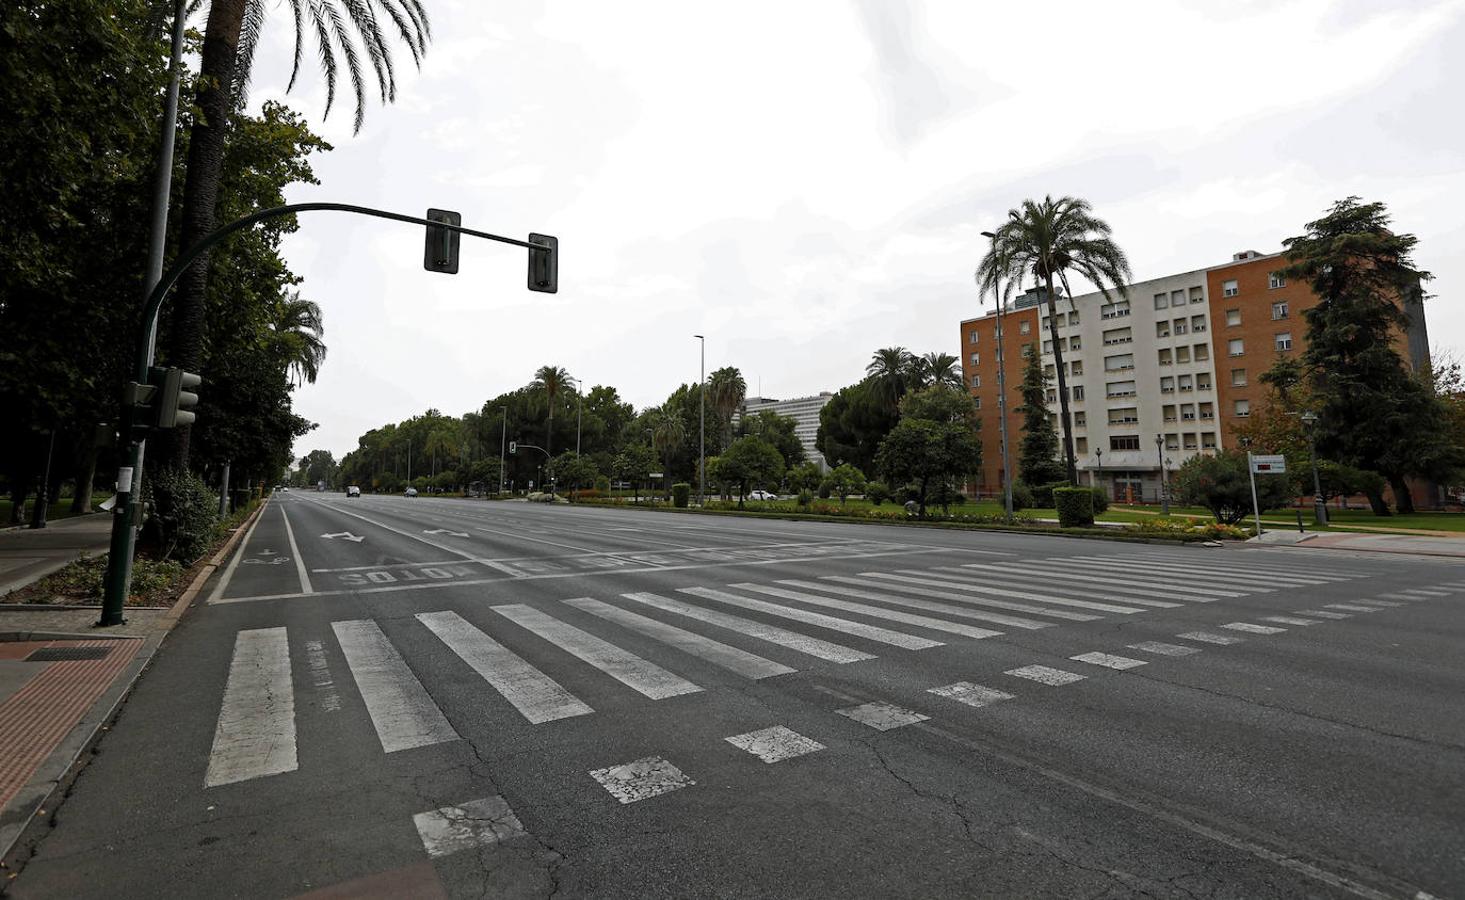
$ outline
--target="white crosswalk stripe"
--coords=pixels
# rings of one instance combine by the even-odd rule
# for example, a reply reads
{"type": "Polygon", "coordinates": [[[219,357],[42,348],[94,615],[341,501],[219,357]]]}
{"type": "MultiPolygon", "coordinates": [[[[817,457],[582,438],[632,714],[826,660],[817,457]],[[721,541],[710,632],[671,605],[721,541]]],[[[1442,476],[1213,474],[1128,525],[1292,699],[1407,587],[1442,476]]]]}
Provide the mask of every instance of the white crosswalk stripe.
{"type": "Polygon", "coordinates": [[[872,702],[836,710],[836,713],[880,731],[885,731],[928,720],[929,716],[882,702],[872,702]]]}
{"type": "Polygon", "coordinates": [[[1245,594],[1269,593],[1276,590],[1275,585],[1220,575],[1204,575],[1137,568],[1128,566],[1119,561],[1106,563],[1077,559],[1057,559],[1046,561],[1048,565],[1066,570],[1092,573],[1112,583],[1114,578],[1145,581],[1153,585],[1158,584],[1171,589],[1201,594],[1213,593],[1218,590],[1239,591],[1245,594]]]}
{"type": "Polygon", "coordinates": [[[1076,561],[1091,562],[1101,566],[1121,568],[1125,570],[1136,569],[1163,574],[1185,573],[1186,577],[1216,578],[1247,583],[1304,585],[1346,581],[1351,579],[1335,576],[1318,576],[1269,572],[1259,573],[1247,568],[1229,568],[1198,565],[1182,561],[1154,561],[1120,557],[1084,556],[1071,558],[1076,561]]]}
{"type": "Polygon", "coordinates": [[[681,593],[713,600],[746,609],[805,623],[874,641],[912,650],[918,650],[942,646],[942,642],[888,629],[814,612],[745,597],[716,589],[696,587],[679,589],[681,593]]]}
{"type": "Polygon", "coordinates": [[[458,739],[457,734],[419,681],[374,621],[368,620],[333,621],[332,628],[385,752],[394,752],[458,739]]]}
{"type": "Polygon", "coordinates": [[[795,672],[793,668],[712,639],[591,598],[576,598],[562,601],[569,605],[665,643],[708,662],[755,680],[795,672]]]}
{"type": "Polygon", "coordinates": [[[1135,590],[1125,594],[1103,593],[1048,581],[1037,575],[991,571],[976,572],[959,566],[939,567],[923,571],[926,576],[961,583],[976,583],[1022,590],[1032,590],[1036,588],[1049,592],[1060,593],[1066,596],[1131,606],[1161,609],[1182,607],[1181,603],[1171,601],[1140,598],[1135,590]]]}
{"type": "Polygon", "coordinates": [[[1031,665],[1008,670],[1004,674],[1025,679],[1052,686],[1060,686],[1084,680],[1086,676],[1050,667],[1039,665],[1031,665]]]}
{"type": "MultiPolygon", "coordinates": [[[[1071,621],[1094,621],[1103,617],[1085,613],[1081,613],[1007,600],[997,600],[992,597],[1012,597],[1020,599],[1035,599],[1038,595],[1000,589],[990,589],[984,592],[993,596],[974,596],[972,592],[955,593],[956,587],[946,590],[937,591],[928,586],[908,584],[909,579],[884,573],[861,573],[859,577],[841,576],[822,576],[823,581],[897,591],[922,596],[956,601],[961,603],[1015,611],[1071,621]]],[[[1028,622],[1034,624],[1033,620],[1018,619],[1010,623],[1017,627],[1032,627],[1017,624],[1017,622],[1028,622]]]]}
{"type": "Polygon", "coordinates": [[[463,619],[455,612],[418,613],[417,618],[496,690],[533,725],[591,713],[593,709],[575,697],[555,681],[463,619]]]}
{"type": "Polygon", "coordinates": [[[414,815],[413,819],[424,847],[430,857],[436,858],[446,856],[459,851],[475,849],[526,836],[522,824],[502,796],[495,796],[414,815]]]}
{"type": "Polygon", "coordinates": [[[1397,608],[1406,605],[1400,602],[1373,599],[1360,599],[1351,602],[1382,608],[1397,608]]]}
{"type": "Polygon", "coordinates": [[[1334,604],[1325,604],[1326,609],[1346,610],[1350,612],[1362,612],[1371,613],[1381,611],[1381,608],[1360,605],[1353,603],[1336,603],[1334,604]]]}
{"type": "MultiPolygon", "coordinates": [[[[1009,604],[999,602],[987,603],[964,596],[933,591],[921,591],[919,596],[941,598],[955,601],[966,605],[965,618],[1029,630],[1050,627],[1053,623],[1045,622],[978,609],[971,607],[996,605],[1000,608],[1010,608],[1009,604]]],[[[856,587],[815,584],[816,589],[840,593],[840,595],[888,603],[897,603],[904,598],[899,595],[861,589],[856,587]]],[[[861,579],[847,579],[839,584],[865,584],[861,579]]],[[[880,587],[887,588],[891,586],[881,583],[880,587]]],[[[835,577],[826,579],[835,582],[835,577]]]]}
{"type": "Polygon", "coordinates": [[[1244,642],[1243,638],[1221,635],[1209,632],[1194,631],[1175,635],[1182,639],[1225,646],[1244,642]]]}
{"type": "Polygon", "coordinates": [[[1099,652],[1090,652],[1069,657],[1072,660],[1123,671],[1145,665],[1145,661],[1099,652]]]}
{"type": "Polygon", "coordinates": [[[773,726],[768,728],[724,738],[730,744],[758,757],[768,765],[825,749],[824,745],[783,726],[773,726]]]}
{"type": "Polygon", "coordinates": [[[1002,691],[969,682],[958,682],[949,685],[928,689],[928,693],[948,698],[972,707],[981,708],[997,702],[1014,699],[1015,695],[1002,691]]]}
{"type": "Polygon", "coordinates": [[[1321,568],[1312,565],[1292,562],[1284,563],[1258,561],[1255,553],[1248,553],[1244,560],[1233,556],[1229,563],[1213,557],[1194,559],[1138,550],[1131,558],[1164,563],[1179,561],[1185,564],[1219,569],[1224,572],[1230,570],[1229,566],[1244,566],[1245,570],[1258,573],[1288,575],[1292,574],[1346,580],[1368,577],[1373,573],[1335,569],[1331,567],[1321,568]]]}
{"type": "Polygon", "coordinates": [[[930,629],[944,631],[975,639],[981,639],[998,635],[1000,632],[940,619],[839,600],[802,591],[796,591],[778,587],[748,583],[730,585],[735,589],[756,592],[814,605],[827,607],[930,629]]]}
{"type": "Polygon", "coordinates": [[[1321,610],[1301,610],[1298,612],[1302,615],[1331,620],[1338,620],[1352,618],[1352,614],[1321,610]]]}
{"type": "MultiPolygon", "coordinates": [[[[1174,584],[1174,579],[1152,578],[1120,577],[1112,571],[1098,572],[1080,567],[1066,567],[1046,562],[1040,563],[1006,563],[1001,565],[1002,569],[1059,580],[1077,581],[1106,588],[1122,587],[1135,589],[1147,596],[1191,602],[1208,602],[1218,597],[1244,597],[1248,592],[1174,584]]],[[[963,564],[963,568],[987,568],[986,564],[963,564]]]]}
{"type": "Polygon", "coordinates": [[[205,778],[206,788],[297,770],[298,765],[293,689],[286,627],[239,631],[237,635],[205,778]]]}
{"type": "Polygon", "coordinates": [[[1172,656],[1186,656],[1202,652],[1199,648],[1177,645],[1155,641],[1145,641],[1135,644],[1128,645],[1128,649],[1135,649],[1159,655],[1172,656]]]}
{"type": "Polygon", "coordinates": [[[739,633],[792,649],[829,662],[844,664],[876,658],[874,655],[778,627],[709,609],[652,593],[639,592],[623,594],[625,598],[656,608],[702,621],[739,633]]]}
{"type": "MultiPolygon", "coordinates": [[[[1116,586],[1090,574],[1076,574],[1045,571],[1039,568],[1019,568],[1011,564],[964,564],[958,567],[941,567],[943,572],[948,571],[955,575],[981,576],[984,580],[990,577],[996,580],[1020,581],[1038,585],[1044,588],[1074,594],[1075,590],[1062,582],[1074,582],[1088,587],[1111,588],[1116,586]]],[[[1152,589],[1132,585],[1123,587],[1127,594],[1146,597],[1164,598],[1168,606],[1182,605],[1171,601],[1183,600],[1187,602],[1209,602],[1210,598],[1178,597],[1168,590],[1152,589]]],[[[1125,596],[1124,601],[1133,602],[1131,597],[1125,596]]]]}
{"type": "Polygon", "coordinates": [[[494,611],[651,699],[657,700],[702,691],[699,686],[602,639],[527,605],[513,604],[491,607],[494,611]]]}
{"type": "Polygon", "coordinates": [[[1319,620],[1313,619],[1300,618],[1291,616],[1267,616],[1261,618],[1262,621],[1271,622],[1288,625],[1305,626],[1316,624],[1320,624],[1319,620]]]}
{"type": "MultiPolygon", "coordinates": [[[[1075,599],[1053,595],[1026,593],[1021,599],[1035,600],[1056,605],[1088,610],[1121,614],[1130,614],[1143,611],[1140,607],[1120,605],[1075,599]]],[[[933,578],[927,573],[916,570],[899,570],[896,574],[880,576],[889,579],[896,579],[903,576],[912,584],[949,588],[972,592],[993,592],[999,589],[977,584],[954,582],[950,579],[933,578]]]]}
{"type": "Polygon", "coordinates": [[[1406,589],[1399,592],[1406,595],[1420,595],[1430,597],[1442,597],[1449,596],[1453,592],[1427,589],[1414,589],[1406,589]]]}
{"type": "Polygon", "coordinates": [[[1272,626],[1265,626],[1241,622],[1234,622],[1220,626],[1226,629],[1248,633],[1267,635],[1282,633],[1289,629],[1272,626]]]}

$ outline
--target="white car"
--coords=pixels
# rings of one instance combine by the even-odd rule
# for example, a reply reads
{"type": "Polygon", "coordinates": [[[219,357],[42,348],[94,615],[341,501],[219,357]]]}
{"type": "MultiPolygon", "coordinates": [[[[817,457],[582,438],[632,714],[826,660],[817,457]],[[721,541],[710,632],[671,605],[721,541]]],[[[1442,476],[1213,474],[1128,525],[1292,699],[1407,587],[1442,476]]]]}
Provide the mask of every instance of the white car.
{"type": "Polygon", "coordinates": [[[361,496],[361,490],[359,486],[351,485],[346,488],[346,495],[348,498],[361,496]]]}
{"type": "Polygon", "coordinates": [[[407,487],[404,492],[404,495],[409,498],[418,496],[418,491],[413,487],[407,487]]]}
{"type": "Polygon", "coordinates": [[[748,499],[758,501],[769,501],[778,499],[776,494],[765,490],[754,490],[748,495],[748,499]]]}

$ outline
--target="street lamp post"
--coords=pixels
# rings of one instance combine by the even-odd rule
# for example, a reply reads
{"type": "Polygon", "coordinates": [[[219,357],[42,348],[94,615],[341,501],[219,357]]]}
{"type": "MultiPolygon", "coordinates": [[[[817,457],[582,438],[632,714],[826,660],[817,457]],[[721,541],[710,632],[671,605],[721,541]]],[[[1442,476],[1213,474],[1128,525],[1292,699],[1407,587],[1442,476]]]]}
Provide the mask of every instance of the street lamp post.
{"type": "Polygon", "coordinates": [[[1095,447],[1096,461],[1095,479],[1091,486],[1098,486],[1102,487],[1102,459],[1103,451],[1101,447],[1095,447]]]}
{"type": "MultiPolygon", "coordinates": [[[[1005,384],[1005,370],[1003,328],[1004,299],[1000,290],[1000,284],[994,281],[994,298],[997,304],[996,317],[996,359],[997,365],[999,426],[1002,464],[1002,483],[1005,515],[1008,520],[1013,518],[1012,484],[1009,448],[1007,412],[1007,394],[1005,384]]],[[[990,239],[995,252],[995,233],[985,231],[981,234],[990,239]]]]}
{"type": "Polygon", "coordinates": [[[705,505],[705,397],[706,387],[705,364],[705,335],[697,334],[693,336],[700,341],[699,409],[699,507],[705,505]]]}
{"type": "Polygon", "coordinates": [[[577,458],[580,454],[581,450],[581,429],[583,402],[583,384],[578,378],[573,379],[577,395],[577,421],[576,452],[577,458]]]}
{"type": "Polygon", "coordinates": [[[1300,415],[1308,434],[1311,460],[1311,466],[1314,485],[1314,507],[1315,523],[1319,526],[1326,527],[1329,523],[1325,500],[1321,491],[1316,452],[1315,427],[1319,418],[1317,414],[1311,411],[1305,411],[1300,415]]]}
{"type": "Polygon", "coordinates": [[[1162,504],[1162,515],[1168,516],[1170,511],[1169,496],[1166,483],[1167,479],[1166,461],[1163,454],[1163,435],[1156,434],[1157,455],[1160,465],[1161,472],[1160,485],[1160,493],[1162,504]]]}
{"type": "Polygon", "coordinates": [[[501,433],[500,481],[499,493],[500,495],[504,492],[506,459],[505,455],[506,441],[507,406],[501,407],[502,416],[501,433]]]}

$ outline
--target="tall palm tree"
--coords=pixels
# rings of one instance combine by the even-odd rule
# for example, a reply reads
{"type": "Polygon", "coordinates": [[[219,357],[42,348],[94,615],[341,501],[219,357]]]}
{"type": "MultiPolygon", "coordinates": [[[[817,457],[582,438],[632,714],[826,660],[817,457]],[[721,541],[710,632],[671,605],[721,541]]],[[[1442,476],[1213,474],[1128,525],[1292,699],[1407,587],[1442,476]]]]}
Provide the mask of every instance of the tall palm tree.
{"type": "MultiPolygon", "coordinates": [[[[271,0],[210,0],[201,54],[195,116],[191,126],[181,222],[181,246],[190,246],[215,229],[218,198],[231,114],[243,105],[243,96],[271,0]]],[[[333,106],[340,62],[344,62],[356,99],[354,127],[358,133],[364,120],[366,93],[363,58],[373,69],[383,104],[395,99],[396,79],[387,30],[393,29],[419,65],[431,31],[421,0],[288,0],[295,28],[295,52],[290,88],[299,75],[307,33],[314,36],[319,63],[327,81],[326,115],[333,106]]],[[[202,360],[205,329],[205,292],[210,266],[210,253],[203,253],[180,278],[175,308],[170,364],[196,372],[202,360]]],[[[183,427],[174,435],[173,463],[181,468],[187,461],[189,428],[183,427]]],[[[192,0],[190,13],[203,5],[203,0],[192,0]]]]}
{"type": "Polygon", "coordinates": [[[285,358],[292,384],[314,383],[326,356],[327,348],[323,340],[323,326],[321,310],[316,303],[301,298],[298,291],[289,291],[280,303],[272,326],[285,358]]]}
{"type": "Polygon", "coordinates": [[[963,388],[962,377],[959,368],[959,361],[957,357],[947,353],[929,352],[918,360],[919,366],[919,382],[921,387],[939,385],[959,390],[963,388]]]}
{"type": "Polygon", "coordinates": [[[892,411],[896,410],[910,383],[912,366],[914,355],[904,347],[891,347],[877,350],[867,366],[867,376],[873,379],[878,394],[892,411]]]}
{"type": "Polygon", "coordinates": [[[546,442],[546,450],[552,460],[552,440],[553,416],[556,399],[573,379],[565,368],[554,366],[544,366],[536,371],[532,388],[544,394],[548,409],[548,418],[546,442]]]}
{"type": "Polygon", "coordinates": [[[1126,255],[1112,239],[1110,225],[1092,215],[1090,203],[1079,198],[1046,196],[1041,203],[1026,199],[1020,208],[1009,211],[1008,220],[998,229],[976,272],[979,287],[996,295],[999,281],[1003,282],[1004,300],[1028,274],[1044,288],[1048,312],[1049,336],[1054,355],[1064,454],[1069,484],[1077,485],[1071,418],[1062,349],[1058,336],[1055,278],[1072,305],[1073,294],[1068,279],[1069,270],[1083,276],[1109,300],[1111,288],[1128,299],[1128,281],[1133,278],[1126,255]]]}
{"type": "Polygon", "coordinates": [[[649,420],[652,425],[652,444],[664,455],[665,465],[663,479],[664,486],[669,483],[671,467],[671,459],[673,452],[685,439],[687,431],[684,421],[674,411],[664,408],[653,410],[649,420]]]}
{"type": "Polygon", "coordinates": [[[739,370],[734,367],[724,367],[716,370],[709,376],[707,383],[708,398],[718,419],[719,448],[725,449],[731,440],[731,417],[746,400],[746,383],[739,370]]]}

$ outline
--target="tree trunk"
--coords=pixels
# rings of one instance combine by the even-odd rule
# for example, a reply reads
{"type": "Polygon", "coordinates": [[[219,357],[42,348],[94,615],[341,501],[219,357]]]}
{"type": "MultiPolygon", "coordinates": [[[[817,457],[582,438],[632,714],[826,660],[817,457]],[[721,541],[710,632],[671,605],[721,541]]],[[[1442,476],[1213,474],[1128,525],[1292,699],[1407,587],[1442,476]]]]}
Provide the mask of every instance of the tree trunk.
{"type": "Polygon", "coordinates": [[[1391,515],[1390,509],[1384,500],[1381,491],[1373,490],[1369,490],[1364,493],[1375,516],[1387,516],[1391,515]]]}
{"type": "MultiPolygon", "coordinates": [[[[233,102],[232,92],[238,43],[247,0],[212,0],[208,19],[200,64],[201,86],[197,99],[199,115],[191,127],[181,222],[180,248],[190,247],[215,229],[217,204],[225,151],[225,139],[233,102]]],[[[182,274],[175,303],[170,364],[195,373],[201,370],[205,332],[205,295],[210,265],[210,253],[203,254],[182,274]]],[[[183,469],[188,465],[190,426],[174,429],[166,456],[174,468],[183,469]]]]}
{"type": "Polygon", "coordinates": [[[86,514],[92,512],[93,485],[99,452],[94,435],[84,446],[77,466],[75,490],[70,510],[72,514],[86,514]]]}
{"type": "Polygon", "coordinates": [[[24,507],[28,492],[27,486],[32,480],[29,472],[22,470],[14,473],[11,491],[11,512],[9,525],[21,525],[24,520],[24,507]]]}
{"type": "Polygon", "coordinates": [[[1394,497],[1396,510],[1400,514],[1411,514],[1415,512],[1411,493],[1406,481],[1403,476],[1393,476],[1388,478],[1394,497]]]}
{"type": "MultiPolygon", "coordinates": [[[[1069,403],[1062,351],[1059,340],[1052,272],[1045,272],[1046,301],[1049,315],[1049,333],[1054,355],[1065,466],[1070,487],[1077,487],[1076,466],[1073,443],[1069,403]]],[[[1041,366],[1040,342],[1035,349],[1041,366]]]]}

